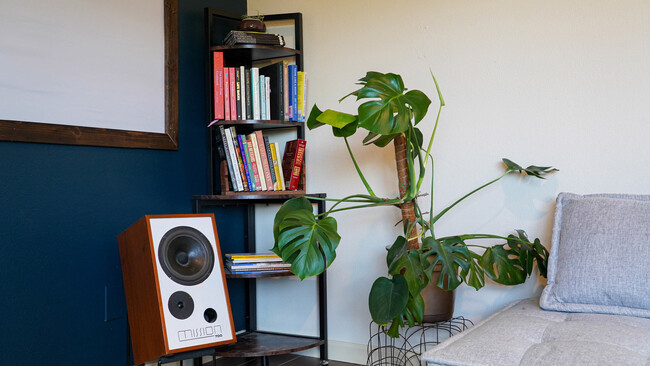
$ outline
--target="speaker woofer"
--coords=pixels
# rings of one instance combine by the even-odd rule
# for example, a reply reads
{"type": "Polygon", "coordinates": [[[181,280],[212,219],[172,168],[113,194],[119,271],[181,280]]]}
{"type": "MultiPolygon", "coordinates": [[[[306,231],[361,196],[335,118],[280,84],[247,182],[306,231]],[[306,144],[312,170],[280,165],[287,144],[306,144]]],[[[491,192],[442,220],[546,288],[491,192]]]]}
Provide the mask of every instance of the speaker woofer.
{"type": "Polygon", "coordinates": [[[168,231],[162,238],[159,245],[158,255],[161,267],[168,277],[177,283],[188,286],[191,286],[199,284],[208,278],[214,266],[215,257],[209,240],[199,231],[194,228],[185,226],[179,226],[168,231]]]}

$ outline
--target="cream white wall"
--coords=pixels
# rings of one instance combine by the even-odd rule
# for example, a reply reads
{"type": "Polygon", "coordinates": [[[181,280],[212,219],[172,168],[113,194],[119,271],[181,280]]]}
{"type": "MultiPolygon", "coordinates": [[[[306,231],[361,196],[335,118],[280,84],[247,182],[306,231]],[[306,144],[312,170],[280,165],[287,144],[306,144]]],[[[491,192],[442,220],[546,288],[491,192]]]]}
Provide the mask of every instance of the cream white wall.
{"type": "MultiPolygon", "coordinates": [[[[520,0],[348,1],[248,0],[249,13],[299,12],[303,13],[305,62],[309,80],[309,102],[324,108],[338,108],[354,112],[351,102],[338,105],[337,100],[355,88],[354,82],[369,70],[402,74],[407,88],[422,90],[434,99],[436,94],[428,70],[435,72],[446,100],[434,150],[436,159],[435,198],[438,210],[473,188],[501,174],[500,158],[508,157],[522,164],[550,164],[562,170],[545,181],[508,178],[457,208],[439,223],[438,234],[477,232],[505,234],[519,227],[549,244],[554,198],[560,191],[583,193],[613,192],[650,194],[650,2],[643,0],[606,1],[602,0],[520,0]]],[[[384,246],[390,243],[398,231],[392,226],[400,217],[394,208],[336,215],[342,237],[337,259],[328,272],[328,294],[329,338],[333,344],[357,345],[360,351],[369,340],[367,296],[374,278],[385,274],[384,246]]],[[[364,191],[341,142],[324,128],[308,132],[308,187],[311,192],[327,192],[331,198],[364,191]]],[[[293,289],[289,296],[280,295],[291,283],[268,281],[262,285],[258,307],[261,326],[315,334],[314,282],[304,281],[302,296],[293,289]]],[[[534,279],[520,286],[510,288],[492,284],[478,292],[464,287],[457,292],[456,314],[478,321],[510,301],[538,295],[544,282],[534,279]]],[[[361,148],[357,138],[353,147],[376,192],[390,197],[397,195],[392,149],[361,148]]],[[[343,352],[332,346],[331,358],[364,363],[364,355],[343,352]]],[[[271,222],[274,208],[268,208],[259,215],[271,222]]],[[[434,109],[422,128],[431,131],[434,109]]],[[[269,239],[261,238],[257,248],[273,245],[269,239]]]]}

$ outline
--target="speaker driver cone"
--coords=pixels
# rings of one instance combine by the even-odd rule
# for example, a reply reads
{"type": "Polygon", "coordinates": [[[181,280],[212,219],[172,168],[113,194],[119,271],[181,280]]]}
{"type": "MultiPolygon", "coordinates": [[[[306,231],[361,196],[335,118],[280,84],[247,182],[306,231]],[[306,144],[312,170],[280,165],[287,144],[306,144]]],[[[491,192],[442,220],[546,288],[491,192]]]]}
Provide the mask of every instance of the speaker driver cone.
{"type": "Polygon", "coordinates": [[[183,285],[190,286],[199,284],[209,277],[214,266],[215,259],[211,244],[207,238],[199,231],[194,228],[185,226],[179,226],[168,231],[162,238],[159,245],[158,255],[161,267],[168,277],[175,282],[183,285]]]}
{"type": "Polygon", "coordinates": [[[175,318],[183,320],[189,318],[192,314],[194,310],[194,303],[192,297],[187,293],[183,291],[177,291],[171,295],[168,301],[168,308],[170,312],[175,318]]]}

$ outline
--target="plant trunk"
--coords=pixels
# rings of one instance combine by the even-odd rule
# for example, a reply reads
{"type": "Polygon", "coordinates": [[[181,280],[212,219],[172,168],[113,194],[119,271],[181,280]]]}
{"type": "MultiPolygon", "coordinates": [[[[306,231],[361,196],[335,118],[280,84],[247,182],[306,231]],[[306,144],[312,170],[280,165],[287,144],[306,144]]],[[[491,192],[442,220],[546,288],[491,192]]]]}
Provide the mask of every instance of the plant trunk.
{"type": "MultiPolygon", "coordinates": [[[[400,198],[404,196],[410,184],[408,170],[406,146],[406,138],[401,134],[394,139],[394,145],[397,170],[399,185],[399,190],[400,198]]],[[[416,222],[415,209],[413,201],[409,201],[400,205],[403,223],[404,225],[416,222]]],[[[414,226],[408,236],[413,238],[408,243],[408,249],[419,249],[419,244],[417,238],[417,228],[414,226]]]]}

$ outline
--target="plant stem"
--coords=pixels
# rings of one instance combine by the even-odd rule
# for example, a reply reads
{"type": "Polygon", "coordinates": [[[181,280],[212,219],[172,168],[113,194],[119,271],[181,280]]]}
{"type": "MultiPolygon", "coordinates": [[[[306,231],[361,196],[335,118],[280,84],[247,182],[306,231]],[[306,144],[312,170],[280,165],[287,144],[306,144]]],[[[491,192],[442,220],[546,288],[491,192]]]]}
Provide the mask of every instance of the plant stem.
{"type": "Polygon", "coordinates": [[[362,172],[354,156],[348,141],[347,137],[344,137],[344,139],[347,149],[359,176],[362,181],[368,192],[371,196],[376,197],[375,193],[374,193],[362,172]]]}
{"type": "Polygon", "coordinates": [[[504,177],[508,174],[514,170],[508,169],[502,175],[495,179],[475,189],[462,197],[451,205],[446,208],[439,213],[432,219],[431,224],[432,225],[441,217],[452,208],[465,199],[473,194],[486,187],[498,181],[504,177]]]}

